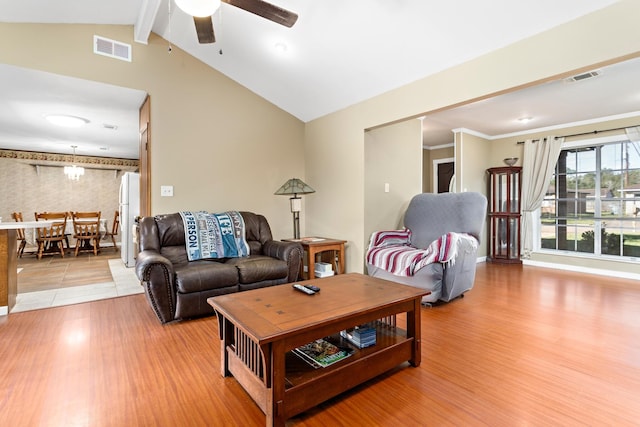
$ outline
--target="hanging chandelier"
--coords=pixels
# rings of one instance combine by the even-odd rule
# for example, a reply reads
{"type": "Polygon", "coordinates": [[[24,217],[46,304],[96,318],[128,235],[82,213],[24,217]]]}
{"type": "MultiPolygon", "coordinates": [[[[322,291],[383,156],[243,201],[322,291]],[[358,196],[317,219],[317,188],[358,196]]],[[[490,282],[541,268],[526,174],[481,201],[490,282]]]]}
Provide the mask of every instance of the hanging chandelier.
{"type": "Polygon", "coordinates": [[[79,167],[75,165],[75,151],[77,147],[76,145],[73,145],[73,158],[72,166],[64,166],[64,174],[67,175],[68,179],[74,181],[79,181],[80,176],[84,175],[85,171],[83,167],[79,167]]]}

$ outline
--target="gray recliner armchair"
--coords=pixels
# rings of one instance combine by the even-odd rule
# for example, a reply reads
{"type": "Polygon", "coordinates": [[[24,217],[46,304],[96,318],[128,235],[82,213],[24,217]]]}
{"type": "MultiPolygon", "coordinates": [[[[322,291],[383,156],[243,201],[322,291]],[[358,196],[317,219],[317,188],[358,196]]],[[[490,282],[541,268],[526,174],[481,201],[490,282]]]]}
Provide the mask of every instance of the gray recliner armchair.
{"type": "Polygon", "coordinates": [[[461,295],[473,287],[476,271],[477,251],[486,218],[487,200],[481,193],[467,192],[465,193],[423,193],[413,197],[404,216],[404,230],[381,231],[373,233],[367,253],[367,267],[369,275],[429,290],[431,294],[423,297],[422,303],[447,302],[461,295]]]}

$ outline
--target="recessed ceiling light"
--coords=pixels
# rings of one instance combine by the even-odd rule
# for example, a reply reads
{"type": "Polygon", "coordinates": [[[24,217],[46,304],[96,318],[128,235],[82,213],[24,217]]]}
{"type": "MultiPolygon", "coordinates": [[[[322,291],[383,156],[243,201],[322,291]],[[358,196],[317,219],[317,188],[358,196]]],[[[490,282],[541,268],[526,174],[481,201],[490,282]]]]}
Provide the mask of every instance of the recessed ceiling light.
{"type": "Polygon", "coordinates": [[[281,53],[286,53],[288,50],[288,45],[282,42],[276,42],[274,46],[275,50],[281,53]]]}
{"type": "Polygon", "coordinates": [[[57,126],[73,128],[81,126],[91,122],[87,119],[75,116],[69,115],[52,114],[45,117],[49,122],[57,126]]]}
{"type": "Polygon", "coordinates": [[[517,120],[522,123],[526,123],[534,119],[531,117],[522,117],[517,120]]]}

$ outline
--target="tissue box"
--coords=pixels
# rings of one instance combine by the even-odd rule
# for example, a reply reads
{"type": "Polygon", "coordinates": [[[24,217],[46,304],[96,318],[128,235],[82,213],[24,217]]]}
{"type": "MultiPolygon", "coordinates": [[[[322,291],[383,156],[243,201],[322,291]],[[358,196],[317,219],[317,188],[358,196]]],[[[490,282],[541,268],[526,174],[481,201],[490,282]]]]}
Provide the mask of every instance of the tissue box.
{"type": "Polygon", "coordinates": [[[331,272],[332,270],[332,264],[324,262],[316,262],[315,265],[315,272],[318,273],[324,273],[331,272]]]}
{"type": "Polygon", "coordinates": [[[315,273],[315,277],[318,278],[322,278],[329,277],[334,275],[334,271],[332,270],[331,270],[327,272],[320,272],[316,270],[315,273]]]}

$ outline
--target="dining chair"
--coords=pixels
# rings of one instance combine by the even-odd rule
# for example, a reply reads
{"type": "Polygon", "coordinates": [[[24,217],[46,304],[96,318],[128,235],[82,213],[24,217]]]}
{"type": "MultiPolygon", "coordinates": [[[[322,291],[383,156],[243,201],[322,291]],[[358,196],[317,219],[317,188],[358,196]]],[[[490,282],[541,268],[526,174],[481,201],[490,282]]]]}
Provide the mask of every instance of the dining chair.
{"type": "Polygon", "coordinates": [[[96,256],[99,250],[99,242],[101,238],[100,229],[100,221],[101,211],[95,212],[73,212],[72,216],[74,231],[73,237],[76,239],[75,250],[75,256],[78,256],[79,251],[92,251],[96,256]]]}
{"type": "Polygon", "coordinates": [[[51,249],[50,253],[54,254],[53,250],[54,244],[59,250],[61,257],[65,256],[64,243],[67,237],[65,233],[67,214],[66,212],[47,212],[39,213],[35,212],[35,221],[53,221],[49,227],[36,228],[37,236],[36,240],[38,248],[37,251],[37,256],[40,260],[45,252],[45,250],[51,249]]]}
{"type": "MultiPolygon", "coordinates": [[[[17,239],[19,242],[17,253],[18,257],[22,257],[27,242],[26,241],[25,232],[23,228],[16,229],[17,235],[17,239]]],[[[23,222],[23,217],[21,212],[13,212],[11,215],[15,222],[23,222]]]]}
{"type": "Polygon", "coordinates": [[[115,210],[114,218],[111,231],[107,230],[103,237],[105,239],[109,237],[111,238],[115,251],[118,251],[118,249],[115,238],[119,231],[119,223],[120,225],[119,216],[119,211],[115,210]]]}

